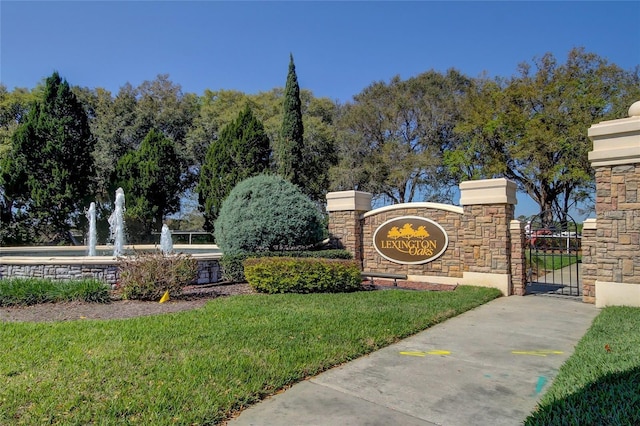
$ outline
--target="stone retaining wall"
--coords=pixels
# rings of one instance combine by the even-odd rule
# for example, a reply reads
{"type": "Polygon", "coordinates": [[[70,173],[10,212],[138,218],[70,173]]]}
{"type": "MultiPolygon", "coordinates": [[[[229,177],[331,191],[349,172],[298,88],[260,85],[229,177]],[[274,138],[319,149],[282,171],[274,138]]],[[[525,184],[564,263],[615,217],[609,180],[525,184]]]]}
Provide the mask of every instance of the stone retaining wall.
{"type": "Polygon", "coordinates": [[[67,280],[89,278],[95,278],[110,284],[115,284],[119,276],[118,265],[63,264],[0,264],[0,278],[12,278],[16,277],[23,278],[46,278],[58,280],[67,280]]]}
{"type": "Polygon", "coordinates": [[[462,278],[463,270],[463,264],[461,255],[462,249],[460,245],[461,239],[459,235],[462,219],[462,209],[434,203],[413,203],[397,205],[369,212],[363,215],[361,230],[362,250],[362,265],[364,270],[369,271],[420,276],[424,275],[445,277],[462,278]],[[443,227],[448,236],[448,246],[445,253],[440,257],[428,263],[415,265],[395,263],[382,257],[375,249],[373,243],[373,235],[376,229],[386,221],[403,216],[417,216],[433,220],[443,227]]]}
{"type": "Polygon", "coordinates": [[[523,229],[520,223],[513,228],[516,185],[505,178],[464,182],[460,185],[461,197],[460,206],[431,203],[416,203],[400,204],[371,210],[371,194],[357,191],[345,191],[327,194],[327,210],[329,214],[329,231],[335,246],[349,250],[360,263],[363,271],[385,274],[406,274],[410,280],[444,284],[471,284],[499,288],[505,295],[524,294],[524,280],[523,229]],[[373,242],[375,233],[382,225],[391,220],[406,217],[422,218],[436,223],[447,234],[448,244],[441,256],[421,262],[395,261],[377,251],[373,242]],[[518,256],[511,256],[511,249],[519,250],[518,256]]]}
{"type": "MultiPolygon", "coordinates": [[[[57,280],[65,280],[89,278],[95,278],[112,285],[119,280],[119,269],[116,261],[110,259],[102,263],[88,263],[74,262],[64,263],[64,259],[58,262],[47,260],[46,262],[37,258],[32,258],[28,261],[24,259],[12,262],[9,257],[0,264],[0,278],[19,277],[49,278],[57,280]]],[[[197,284],[215,283],[221,280],[221,271],[218,259],[198,259],[198,269],[197,284]]]]}

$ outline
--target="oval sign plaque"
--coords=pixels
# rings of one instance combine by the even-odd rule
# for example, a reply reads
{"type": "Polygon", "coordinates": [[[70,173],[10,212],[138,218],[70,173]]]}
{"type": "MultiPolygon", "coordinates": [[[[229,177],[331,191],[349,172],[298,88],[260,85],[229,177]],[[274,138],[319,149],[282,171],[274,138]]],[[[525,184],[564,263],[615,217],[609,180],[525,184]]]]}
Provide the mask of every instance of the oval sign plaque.
{"type": "Polygon", "coordinates": [[[374,247],[379,254],[386,259],[396,263],[407,264],[423,264],[434,260],[443,254],[448,245],[448,237],[444,229],[437,223],[429,219],[413,216],[405,216],[389,220],[377,228],[373,236],[374,247]]]}

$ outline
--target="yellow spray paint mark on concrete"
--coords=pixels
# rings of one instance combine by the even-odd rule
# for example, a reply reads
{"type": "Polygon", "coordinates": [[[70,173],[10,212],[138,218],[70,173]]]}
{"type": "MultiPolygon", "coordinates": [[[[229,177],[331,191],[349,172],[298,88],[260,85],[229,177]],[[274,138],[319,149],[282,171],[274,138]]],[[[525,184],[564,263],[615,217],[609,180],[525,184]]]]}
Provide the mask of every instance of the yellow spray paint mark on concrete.
{"type": "Polygon", "coordinates": [[[421,351],[402,351],[401,350],[400,355],[411,356],[424,357],[428,355],[447,355],[451,354],[451,352],[446,350],[432,350],[427,352],[421,351]]]}
{"type": "Polygon", "coordinates": [[[540,356],[545,357],[549,355],[556,355],[563,354],[563,352],[562,351],[552,350],[531,350],[527,351],[512,351],[512,354],[521,355],[540,356]]]}

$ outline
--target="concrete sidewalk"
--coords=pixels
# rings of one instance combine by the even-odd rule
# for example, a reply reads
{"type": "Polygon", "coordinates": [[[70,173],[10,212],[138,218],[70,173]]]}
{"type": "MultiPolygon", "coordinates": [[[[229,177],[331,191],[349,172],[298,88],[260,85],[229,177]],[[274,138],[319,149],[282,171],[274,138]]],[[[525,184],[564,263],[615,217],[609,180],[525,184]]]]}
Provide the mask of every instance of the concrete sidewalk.
{"type": "Polygon", "coordinates": [[[576,344],[590,326],[598,311],[594,306],[571,299],[540,296],[512,296],[498,299],[388,347],[307,380],[246,410],[238,417],[229,421],[229,425],[509,425],[519,425],[533,411],[538,400],[555,377],[559,368],[572,353],[576,344]]]}

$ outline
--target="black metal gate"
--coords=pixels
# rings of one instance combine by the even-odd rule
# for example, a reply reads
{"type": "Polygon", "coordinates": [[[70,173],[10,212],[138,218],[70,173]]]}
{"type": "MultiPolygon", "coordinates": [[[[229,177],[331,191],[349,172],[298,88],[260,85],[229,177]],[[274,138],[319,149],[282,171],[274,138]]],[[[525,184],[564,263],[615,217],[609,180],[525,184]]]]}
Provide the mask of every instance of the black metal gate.
{"type": "Polygon", "coordinates": [[[542,213],[527,223],[526,230],[527,242],[526,246],[527,284],[526,293],[551,294],[570,296],[581,296],[582,290],[580,271],[580,262],[581,236],[578,231],[575,221],[569,216],[565,219],[559,219],[552,214],[542,213]]]}

